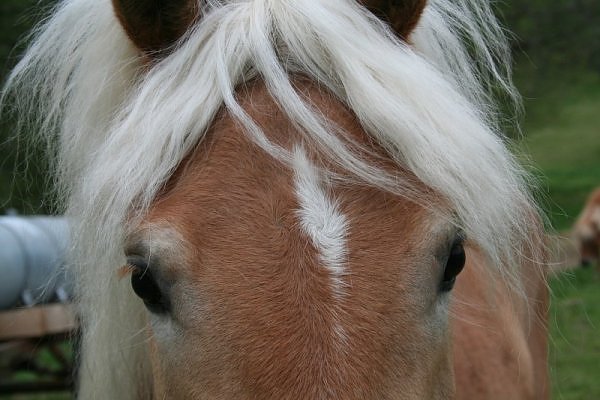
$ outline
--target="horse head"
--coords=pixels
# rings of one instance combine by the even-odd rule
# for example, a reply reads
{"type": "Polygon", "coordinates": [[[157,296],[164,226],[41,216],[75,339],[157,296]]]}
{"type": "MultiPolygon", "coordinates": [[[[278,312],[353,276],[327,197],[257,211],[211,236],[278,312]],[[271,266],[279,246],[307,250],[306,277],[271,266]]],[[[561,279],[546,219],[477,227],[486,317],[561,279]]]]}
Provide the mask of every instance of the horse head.
{"type": "Polygon", "coordinates": [[[543,398],[545,391],[545,288],[541,270],[543,233],[523,168],[519,167],[498,132],[491,92],[502,90],[513,96],[503,33],[485,2],[342,0],[111,0],[69,0],[59,5],[8,82],[11,89],[24,88],[20,104],[29,105],[44,133],[56,133],[59,179],[74,232],[72,264],[78,278],[77,296],[83,332],[79,394],[81,398],[154,399],[426,399],[469,398],[543,398]]]}

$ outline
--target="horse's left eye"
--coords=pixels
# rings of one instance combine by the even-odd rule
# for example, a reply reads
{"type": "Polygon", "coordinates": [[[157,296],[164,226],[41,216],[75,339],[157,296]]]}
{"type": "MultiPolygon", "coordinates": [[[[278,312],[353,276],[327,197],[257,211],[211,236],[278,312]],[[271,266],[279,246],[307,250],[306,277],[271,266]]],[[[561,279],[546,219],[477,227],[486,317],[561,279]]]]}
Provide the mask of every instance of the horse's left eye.
{"type": "Polygon", "coordinates": [[[453,244],[447,259],[446,264],[444,269],[444,273],[440,288],[441,292],[448,292],[453,288],[458,274],[462,271],[466,261],[466,256],[463,244],[463,238],[458,238],[453,244]]]}
{"type": "Polygon", "coordinates": [[[163,314],[169,312],[170,306],[168,299],[164,294],[152,273],[147,263],[138,259],[128,261],[128,263],[132,269],[131,284],[134,293],[142,300],[149,311],[156,314],[163,314]]]}

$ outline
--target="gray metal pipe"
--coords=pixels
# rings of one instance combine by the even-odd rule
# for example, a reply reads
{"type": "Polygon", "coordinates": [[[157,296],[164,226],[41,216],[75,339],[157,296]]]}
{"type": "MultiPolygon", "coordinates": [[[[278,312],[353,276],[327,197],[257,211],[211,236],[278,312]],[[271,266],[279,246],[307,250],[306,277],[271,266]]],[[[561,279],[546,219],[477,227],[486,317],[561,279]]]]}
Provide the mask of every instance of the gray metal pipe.
{"type": "Polygon", "coordinates": [[[65,255],[69,244],[69,228],[65,217],[35,216],[0,216],[0,309],[7,309],[20,304],[29,305],[54,301],[66,301],[71,290],[64,268],[65,255]]]}

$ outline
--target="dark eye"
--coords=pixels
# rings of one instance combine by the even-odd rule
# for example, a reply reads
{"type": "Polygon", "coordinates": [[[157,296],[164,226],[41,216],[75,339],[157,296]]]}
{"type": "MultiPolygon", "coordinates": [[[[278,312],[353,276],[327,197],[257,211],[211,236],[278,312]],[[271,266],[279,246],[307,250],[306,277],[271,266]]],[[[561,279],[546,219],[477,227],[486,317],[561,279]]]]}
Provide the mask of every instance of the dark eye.
{"type": "Polygon", "coordinates": [[[150,312],[157,314],[163,314],[170,311],[170,305],[168,299],[163,293],[146,261],[138,258],[128,258],[128,263],[132,269],[131,282],[132,288],[135,294],[142,299],[145,305],[150,312]]]}
{"type": "Polygon", "coordinates": [[[458,274],[462,271],[466,260],[466,256],[463,244],[464,240],[461,236],[454,241],[454,242],[450,250],[444,270],[444,273],[440,288],[441,292],[448,292],[453,288],[458,274]]]}

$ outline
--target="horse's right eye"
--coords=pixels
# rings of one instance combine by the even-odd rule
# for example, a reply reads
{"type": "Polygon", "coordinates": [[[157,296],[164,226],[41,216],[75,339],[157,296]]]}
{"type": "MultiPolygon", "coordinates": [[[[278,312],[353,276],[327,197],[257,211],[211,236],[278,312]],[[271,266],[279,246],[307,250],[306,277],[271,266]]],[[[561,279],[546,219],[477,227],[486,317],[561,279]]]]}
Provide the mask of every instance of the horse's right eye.
{"type": "Polygon", "coordinates": [[[149,311],[156,314],[164,314],[170,312],[170,303],[157,282],[147,262],[139,259],[140,258],[133,258],[128,260],[128,263],[132,270],[131,279],[131,285],[134,292],[144,303],[149,311]]]}
{"type": "Polygon", "coordinates": [[[450,249],[444,270],[444,273],[440,288],[441,292],[449,292],[454,286],[457,277],[464,267],[466,260],[466,256],[463,243],[464,239],[460,235],[455,241],[450,249]]]}

